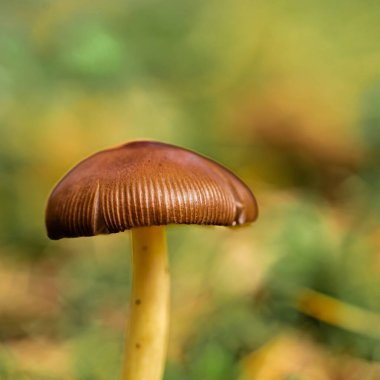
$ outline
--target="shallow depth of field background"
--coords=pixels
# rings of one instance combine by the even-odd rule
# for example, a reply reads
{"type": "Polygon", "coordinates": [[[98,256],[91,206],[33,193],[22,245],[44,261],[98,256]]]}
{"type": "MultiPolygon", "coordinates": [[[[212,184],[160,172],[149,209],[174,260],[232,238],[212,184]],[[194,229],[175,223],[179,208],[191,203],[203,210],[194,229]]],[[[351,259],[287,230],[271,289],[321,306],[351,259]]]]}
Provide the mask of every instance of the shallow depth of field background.
{"type": "Polygon", "coordinates": [[[260,218],[253,225],[235,230],[221,227],[169,226],[168,231],[172,278],[172,324],[165,380],[380,380],[380,2],[365,0],[304,2],[300,0],[122,1],[20,1],[1,0],[0,13],[0,380],[106,380],[118,378],[130,290],[130,234],[48,241],[44,228],[44,207],[51,188],[69,168],[92,152],[136,139],[154,139],[193,149],[221,162],[242,177],[254,191],[260,206],[260,218]]]}

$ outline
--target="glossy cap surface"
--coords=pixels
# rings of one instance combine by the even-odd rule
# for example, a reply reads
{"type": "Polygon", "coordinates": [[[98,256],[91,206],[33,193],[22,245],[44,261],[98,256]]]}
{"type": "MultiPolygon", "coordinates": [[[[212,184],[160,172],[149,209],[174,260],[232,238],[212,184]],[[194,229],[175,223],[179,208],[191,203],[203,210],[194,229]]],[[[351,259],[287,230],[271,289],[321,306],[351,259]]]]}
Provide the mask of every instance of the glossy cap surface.
{"type": "Polygon", "coordinates": [[[51,239],[59,239],[65,237],[76,237],[119,232],[135,227],[171,224],[198,224],[231,226],[245,224],[255,220],[258,213],[256,201],[248,187],[231,172],[219,164],[192,151],[159,142],[138,141],[96,153],[81,162],[66,174],[54,188],[49,198],[46,213],[46,224],[48,235],[51,239]]]}

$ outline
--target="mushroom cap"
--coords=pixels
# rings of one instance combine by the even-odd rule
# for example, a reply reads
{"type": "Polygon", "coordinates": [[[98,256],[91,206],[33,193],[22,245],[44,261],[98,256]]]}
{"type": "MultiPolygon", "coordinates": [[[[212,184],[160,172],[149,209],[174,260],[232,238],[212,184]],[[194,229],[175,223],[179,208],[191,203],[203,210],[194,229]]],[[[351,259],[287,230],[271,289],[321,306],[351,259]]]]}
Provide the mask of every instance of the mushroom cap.
{"type": "Polygon", "coordinates": [[[251,191],[239,178],[218,163],[186,149],[163,143],[147,141],[136,141],[114,148],[101,151],[82,161],[67,173],[54,188],[49,198],[46,210],[46,224],[48,237],[55,240],[66,237],[93,236],[99,234],[115,233],[136,227],[172,224],[197,224],[235,226],[251,222],[257,218],[258,210],[256,201],[251,191]]]}

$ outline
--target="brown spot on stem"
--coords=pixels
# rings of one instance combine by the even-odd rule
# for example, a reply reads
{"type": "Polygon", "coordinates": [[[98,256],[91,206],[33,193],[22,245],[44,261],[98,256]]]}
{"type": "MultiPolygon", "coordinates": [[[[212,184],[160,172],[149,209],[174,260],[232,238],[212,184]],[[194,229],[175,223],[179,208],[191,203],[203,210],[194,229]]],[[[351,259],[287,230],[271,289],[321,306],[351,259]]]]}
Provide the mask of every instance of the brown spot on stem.
{"type": "Polygon", "coordinates": [[[140,305],[141,304],[141,300],[140,299],[136,299],[135,302],[136,305],[140,305]]]}

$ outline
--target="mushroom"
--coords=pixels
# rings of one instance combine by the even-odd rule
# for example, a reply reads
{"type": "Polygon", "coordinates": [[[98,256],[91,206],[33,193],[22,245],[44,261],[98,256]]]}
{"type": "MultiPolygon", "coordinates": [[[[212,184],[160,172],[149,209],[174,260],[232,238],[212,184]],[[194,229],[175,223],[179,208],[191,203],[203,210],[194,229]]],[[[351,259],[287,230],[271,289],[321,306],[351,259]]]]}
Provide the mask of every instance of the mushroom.
{"type": "Polygon", "coordinates": [[[248,187],[232,173],[218,163],[186,149],[163,143],[147,141],[136,141],[114,148],[101,151],[82,161],[65,175],[54,188],[49,198],[46,211],[46,225],[49,238],[54,239],[116,233],[131,229],[132,240],[133,281],[122,380],[157,380],[162,378],[166,354],[168,335],[170,286],[165,229],[166,224],[195,224],[236,226],[254,221],[258,213],[256,201],[248,187]]]}

